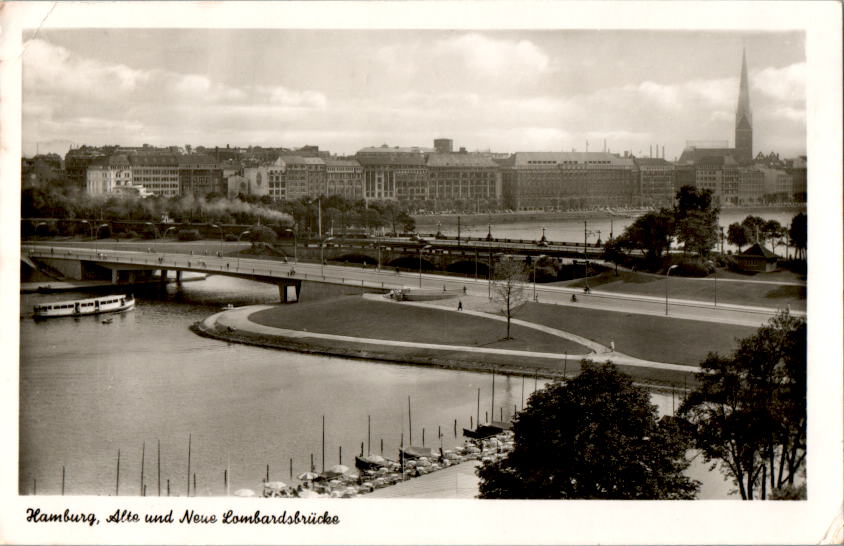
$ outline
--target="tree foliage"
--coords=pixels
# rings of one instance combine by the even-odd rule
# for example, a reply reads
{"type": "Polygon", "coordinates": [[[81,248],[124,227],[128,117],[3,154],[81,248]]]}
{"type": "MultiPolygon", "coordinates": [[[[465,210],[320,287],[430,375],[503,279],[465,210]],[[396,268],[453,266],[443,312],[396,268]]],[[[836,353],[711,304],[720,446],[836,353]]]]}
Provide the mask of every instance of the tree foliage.
{"type": "Polygon", "coordinates": [[[801,212],[793,217],[792,221],[789,228],[788,233],[792,246],[794,246],[803,259],[806,259],[807,237],[807,215],[801,212]]]}
{"type": "Polygon", "coordinates": [[[610,363],[598,365],[583,360],[581,374],[566,383],[556,382],[532,395],[525,409],[517,415],[514,424],[514,450],[498,462],[487,462],[478,470],[481,498],[530,499],[690,499],[695,497],[699,484],[682,474],[690,462],[684,457],[688,442],[671,421],[658,419],[657,407],[652,405],[648,391],[634,385],[632,379],[610,363]]]}
{"type": "Polygon", "coordinates": [[[728,243],[735,245],[741,251],[742,247],[748,244],[750,240],[746,228],[741,224],[737,222],[728,225],[727,236],[728,243]]]}
{"type": "Polygon", "coordinates": [[[684,245],[684,250],[692,252],[702,257],[706,256],[718,240],[718,225],[719,209],[712,204],[712,191],[707,189],[699,189],[685,184],[677,193],[676,206],[674,211],[676,234],[678,241],[684,245]]]}
{"type": "Polygon", "coordinates": [[[694,438],[706,461],[720,462],[722,470],[733,479],[743,499],[766,498],[769,493],[793,485],[806,457],[806,322],[783,311],[758,330],[753,336],[740,340],[738,349],[728,358],[711,353],[702,364],[698,376],[699,386],[684,400],[679,413],[690,420],[695,429],[694,438]]]}
{"type": "Polygon", "coordinates": [[[506,318],[506,334],[505,339],[510,339],[511,319],[520,308],[527,300],[524,283],[527,279],[524,262],[509,260],[504,260],[494,265],[493,298],[500,306],[501,312],[506,318]]]}
{"type": "Polygon", "coordinates": [[[648,262],[655,263],[670,246],[671,239],[674,233],[674,218],[672,212],[666,209],[662,209],[657,212],[649,212],[637,218],[618,239],[617,243],[620,248],[635,249],[643,251],[648,262]]]}

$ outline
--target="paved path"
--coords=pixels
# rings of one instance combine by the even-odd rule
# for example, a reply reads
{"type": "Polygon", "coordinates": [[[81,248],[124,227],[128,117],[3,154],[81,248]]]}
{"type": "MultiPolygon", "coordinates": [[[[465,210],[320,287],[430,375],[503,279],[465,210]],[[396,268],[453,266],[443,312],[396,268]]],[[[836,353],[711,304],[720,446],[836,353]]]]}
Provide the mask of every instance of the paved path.
{"type": "MultiPolygon", "coordinates": [[[[557,361],[561,359],[560,353],[549,353],[480,347],[425,343],[357,337],[295,330],[271,327],[253,322],[248,317],[254,313],[266,309],[278,308],[278,306],[262,305],[254,305],[221,312],[206,318],[203,322],[203,327],[212,332],[216,326],[254,334],[292,339],[317,339],[393,347],[401,347],[452,352],[462,352],[478,354],[490,354],[535,358],[551,359],[557,361]]],[[[595,359],[596,355],[602,362],[608,360],[620,365],[685,372],[695,371],[697,367],[666,363],[656,362],[639,359],[616,352],[606,352],[598,354],[593,352],[581,355],[568,355],[570,359],[579,360],[585,358],[595,359]]],[[[482,313],[478,313],[479,316],[487,316],[482,313]]]]}

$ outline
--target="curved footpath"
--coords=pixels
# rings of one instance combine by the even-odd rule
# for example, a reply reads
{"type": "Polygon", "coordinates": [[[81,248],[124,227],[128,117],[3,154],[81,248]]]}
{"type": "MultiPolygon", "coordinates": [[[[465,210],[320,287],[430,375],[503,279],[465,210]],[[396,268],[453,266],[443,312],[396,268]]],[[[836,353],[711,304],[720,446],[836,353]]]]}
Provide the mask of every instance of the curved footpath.
{"type": "MultiPolygon", "coordinates": [[[[200,334],[224,340],[302,352],[391,361],[410,364],[419,364],[472,371],[489,371],[493,369],[499,373],[525,374],[525,367],[491,364],[485,360],[505,357],[517,363],[522,363],[535,359],[558,362],[564,358],[562,354],[484,347],[440,344],[357,337],[266,326],[250,320],[251,315],[267,309],[278,308],[278,305],[254,305],[219,312],[194,325],[194,331],[200,334]],[[424,350],[427,356],[408,355],[408,349],[424,350]]],[[[581,344],[592,352],[584,354],[570,354],[566,357],[577,362],[584,358],[602,362],[609,361],[621,366],[687,374],[697,371],[697,367],[644,360],[621,353],[588,339],[557,329],[513,318],[512,323],[581,344]]],[[[445,309],[443,304],[434,302],[397,302],[375,293],[362,296],[399,305],[445,309]]],[[[507,321],[504,317],[481,311],[466,309],[458,312],[452,308],[451,312],[467,314],[498,321],[507,321]]],[[[561,377],[565,372],[551,368],[537,370],[530,368],[533,373],[552,378],[561,377]]]]}

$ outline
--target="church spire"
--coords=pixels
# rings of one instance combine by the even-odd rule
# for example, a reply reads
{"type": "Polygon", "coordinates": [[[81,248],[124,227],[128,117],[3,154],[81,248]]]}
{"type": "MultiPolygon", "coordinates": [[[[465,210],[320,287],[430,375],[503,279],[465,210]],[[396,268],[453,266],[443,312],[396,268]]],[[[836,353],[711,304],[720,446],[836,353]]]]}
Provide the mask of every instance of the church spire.
{"type": "Polygon", "coordinates": [[[738,103],[736,112],[735,127],[735,159],[740,163],[746,164],[751,162],[753,157],[752,142],[752,113],[750,105],[749,87],[748,82],[746,56],[744,48],[742,54],[742,62],[738,103]]]}

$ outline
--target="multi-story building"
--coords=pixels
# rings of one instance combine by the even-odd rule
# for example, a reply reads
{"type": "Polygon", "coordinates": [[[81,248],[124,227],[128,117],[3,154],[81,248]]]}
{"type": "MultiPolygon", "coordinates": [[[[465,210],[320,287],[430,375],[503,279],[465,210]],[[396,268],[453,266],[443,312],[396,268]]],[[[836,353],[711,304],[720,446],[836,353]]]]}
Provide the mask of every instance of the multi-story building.
{"type": "Polygon", "coordinates": [[[355,160],[333,159],[325,159],[326,195],[337,195],[352,200],[363,199],[363,169],[359,162],[355,160]]]}
{"type": "Polygon", "coordinates": [[[753,205],[761,203],[764,192],[764,175],[762,171],[755,167],[742,167],[739,171],[739,176],[738,205],[753,205]]]}
{"type": "Polygon", "coordinates": [[[308,197],[318,197],[326,194],[326,169],[324,160],[314,157],[282,156],[280,160],[284,163],[283,172],[283,184],[271,186],[271,192],[274,188],[278,193],[273,198],[292,200],[308,197]]]}
{"type": "Polygon", "coordinates": [[[132,172],[133,184],[142,186],[153,195],[165,197],[174,197],[180,195],[179,164],[179,155],[164,153],[132,153],[128,158],[132,172]]]}
{"type": "Polygon", "coordinates": [[[793,188],[792,177],[784,170],[765,167],[756,167],[764,174],[764,193],[766,201],[789,201],[793,199],[793,188]]]}
{"type": "Polygon", "coordinates": [[[179,175],[180,195],[204,196],[210,193],[216,193],[224,195],[227,193],[227,187],[222,175],[222,170],[214,158],[205,154],[190,154],[179,157],[179,175]]]}
{"type": "Polygon", "coordinates": [[[82,147],[69,150],[65,156],[65,174],[68,181],[80,188],[86,187],[88,166],[95,160],[107,156],[100,150],[84,146],[82,147]]]}
{"type": "Polygon", "coordinates": [[[786,160],[787,167],[784,169],[792,177],[792,195],[795,200],[805,202],[807,199],[807,156],[800,156],[790,160],[786,160]]]}
{"type": "Polygon", "coordinates": [[[673,206],[675,191],[675,165],[661,158],[634,158],[638,173],[638,190],[639,196],[637,205],[657,208],[673,206]]]}
{"type": "Polygon", "coordinates": [[[477,154],[459,153],[433,153],[428,155],[426,164],[429,178],[427,199],[436,202],[437,208],[459,200],[470,201],[476,203],[483,202],[485,207],[497,207],[501,196],[501,177],[498,166],[492,159],[477,154]]]}
{"type": "Polygon", "coordinates": [[[365,148],[356,153],[356,158],[363,168],[364,194],[364,200],[384,200],[423,201],[428,199],[428,174],[425,154],[432,150],[415,147],[411,148],[390,148],[385,146],[375,148],[365,148]]]}
{"type": "Polygon", "coordinates": [[[707,189],[712,191],[714,204],[718,206],[738,203],[740,174],[738,165],[731,155],[709,156],[703,158],[695,164],[695,186],[700,189],[707,189]]]}
{"type": "Polygon", "coordinates": [[[96,195],[121,191],[120,188],[126,186],[132,186],[132,170],[128,158],[124,155],[120,154],[107,157],[101,157],[91,161],[86,170],[86,185],[87,193],[91,195],[96,195]]]}
{"type": "Polygon", "coordinates": [[[515,210],[545,210],[633,205],[638,191],[638,182],[635,172],[635,165],[632,159],[605,152],[516,152],[509,161],[499,162],[502,166],[503,198],[506,207],[515,210]]]}

